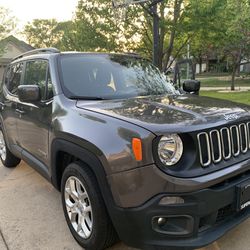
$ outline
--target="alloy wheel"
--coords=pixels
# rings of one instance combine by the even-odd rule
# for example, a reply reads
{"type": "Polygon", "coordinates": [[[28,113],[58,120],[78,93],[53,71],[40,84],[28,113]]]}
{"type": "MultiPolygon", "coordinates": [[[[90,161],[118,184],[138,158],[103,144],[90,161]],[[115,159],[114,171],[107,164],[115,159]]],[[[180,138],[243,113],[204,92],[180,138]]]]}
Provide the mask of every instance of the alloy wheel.
{"type": "Polygon", "coordinates": [[[88,193],[87,193],[86,189],[83,184],[78,178],[72,176],[67,179],[64,192],[65,202],[68,216],[72,226],[79,236],[87,240],[91,235],[93,227],[93,214],[91,204],[88,193]]]}
{"type": "Polygon", "coordinates": [[[6,144],[4,138],[3,133],[0,129],[0,156],[3,161],[7,160],[6,159],[6,144]]]}

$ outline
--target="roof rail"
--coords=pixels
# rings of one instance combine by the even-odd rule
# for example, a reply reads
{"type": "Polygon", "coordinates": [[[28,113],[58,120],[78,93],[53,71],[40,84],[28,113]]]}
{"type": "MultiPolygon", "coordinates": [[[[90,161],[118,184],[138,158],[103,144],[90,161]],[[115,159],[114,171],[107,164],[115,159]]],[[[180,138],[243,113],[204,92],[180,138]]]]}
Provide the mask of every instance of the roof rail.
{"type": "Polygon", "coordinates": [[[52,47],[51,48],[47,48],[35,49],[24,53],[12,59],[12,61],[14,61],[21,58],[25,56],[33,55],[43,53],[59,53],[61,52],[57,49],[52,47]]]}
{"type": "Polygon", "coordinates": [[[123,54],[128,55],[132,55],[136,56],[141,57],[139,53],[133,52],[126,52],[123,54]]]}

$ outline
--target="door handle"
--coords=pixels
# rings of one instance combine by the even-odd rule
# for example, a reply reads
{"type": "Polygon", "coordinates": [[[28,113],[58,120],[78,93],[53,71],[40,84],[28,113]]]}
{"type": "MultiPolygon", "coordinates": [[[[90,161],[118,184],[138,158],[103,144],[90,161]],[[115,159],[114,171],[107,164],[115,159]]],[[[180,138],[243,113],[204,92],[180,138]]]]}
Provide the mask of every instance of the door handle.
{"type": "Polygon", "coordinates": [[[15,110],[15,111],[20,114],[25,114],[25,111],[18,109],[15,110]]]}

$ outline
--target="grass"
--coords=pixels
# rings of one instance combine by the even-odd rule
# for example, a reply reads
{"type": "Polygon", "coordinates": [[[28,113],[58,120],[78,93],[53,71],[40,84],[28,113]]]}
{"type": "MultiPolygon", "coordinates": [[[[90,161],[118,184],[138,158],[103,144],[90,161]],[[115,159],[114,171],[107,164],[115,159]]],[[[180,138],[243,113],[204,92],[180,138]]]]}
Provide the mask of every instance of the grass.
{"type": "Polygon", "coordinates": [[[230,76],[230,74],[228,73],[223,72],[215,73],[208,72],[210,73],[208,73],[205,72],[201,74],[197,74],[197,77],[201,78],[216,77],[226,76],[230,76]]]}
{"type": "MultiPolygon", "coordinates": [[[[231,84],[231,81],[230,76],[222,77],[210,77],[202,79],[201,77],[200,79],[198,75],[197,78],[198,79],[201,81],[201,86],[204,87],[226,87],[230,88],[231,84]]],[[[246,86],[250,87],[250,79],[248,78],[242,79],[244,78],[237,78],[235,84],[236,89],[238,87],[246,86]]]]}
{"type": "Polygon", "coordinates": [[[201,96],[205,96],[217,98],[222,99],[230,100],[235,102],[242,103],[250,105],[250,91],[238,92],[233,92],[227,93],[215,91],[201,91],[200,94],[201,96]]]}

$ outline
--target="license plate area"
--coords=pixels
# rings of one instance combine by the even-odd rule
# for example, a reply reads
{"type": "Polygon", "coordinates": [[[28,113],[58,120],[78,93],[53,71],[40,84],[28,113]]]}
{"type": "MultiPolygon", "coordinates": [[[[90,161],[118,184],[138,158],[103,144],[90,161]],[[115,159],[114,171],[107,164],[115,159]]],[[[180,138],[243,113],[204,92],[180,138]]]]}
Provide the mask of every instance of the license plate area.
{"type": "Polygon", "coordinates": [[[237,210],[239,211],[244,209],[250,206],[250,179],[247,180],[241,183],[236,187],[237,195],[237,210]]]}

